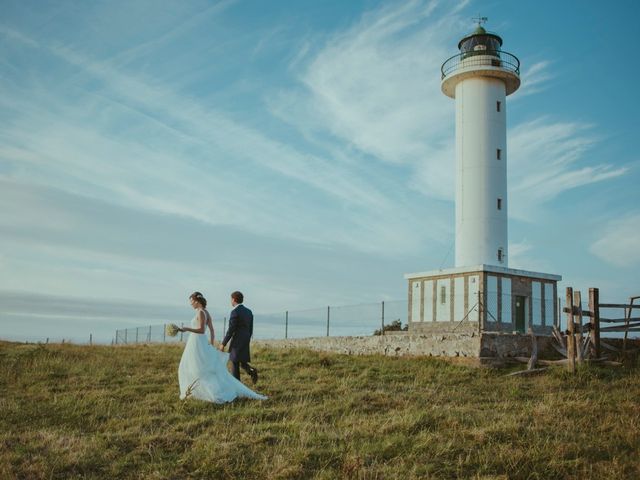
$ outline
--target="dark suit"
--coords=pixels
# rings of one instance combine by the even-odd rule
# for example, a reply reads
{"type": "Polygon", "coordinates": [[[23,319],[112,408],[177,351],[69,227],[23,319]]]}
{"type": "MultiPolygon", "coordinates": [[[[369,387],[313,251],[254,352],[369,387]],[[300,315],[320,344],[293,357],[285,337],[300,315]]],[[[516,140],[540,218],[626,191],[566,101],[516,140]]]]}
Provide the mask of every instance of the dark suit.
{"type": "Polygon", "coordinates": [[[236,378],[240,379],[239,367],[241,367],[250,374],[254,369],[247,363],[251,361],[250,354],[250,342],[253,332],[253,316],[252,311],[240,304],[231,311],[229,318],[229,327],[222,343],[225,347],[230,340],[229,349],[229,358],[233,365],[233,374],[236,378]]]}

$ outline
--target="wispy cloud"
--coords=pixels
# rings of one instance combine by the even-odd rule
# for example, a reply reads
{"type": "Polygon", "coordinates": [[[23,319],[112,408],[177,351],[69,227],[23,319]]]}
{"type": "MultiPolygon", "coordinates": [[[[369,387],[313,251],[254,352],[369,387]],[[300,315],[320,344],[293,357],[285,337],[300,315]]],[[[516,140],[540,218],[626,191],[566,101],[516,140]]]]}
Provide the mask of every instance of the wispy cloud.
{"type": "MultiPolygon", "coordinates": [[[[340,142],[375,161],[419,167],[424,162],[432,165],[441,159],[433,160],[441,144],[446,143],[453,124],[453,109],[449,100],[440,93],[440,66],[443,59],[450,55],[455,27],[461,20],[452,12],[436,12],[437,4],[433,2],[412,1],[383,8],[366,14],[359,23],[329,39],[321,49],[312,54],[307,53],[308,62],[300,65],[301,90],[283,93],[271,103],[272,111],[307,133],[319,137],[327,135],[326,142],[340,142]]],[[[427,191],[442,197],[441,178],[429,179],[427,191]]]]}
{"type": "MultiPolygon", "coordinates": [[[[125,65],[154,54],[161,48],[166,48],[176,44],[181,37],[190,36],[195,29],[206,28],[212,28],[212,23],[221,23],[222,21],[219,17],[229,8],[238,3],[237,0],[223,0],[200,8],[186,2],[169,5],[166,14],[166,26],[156,20],[153,24],[157,27],[151,32],[150,38],[137,44],[133,47],[126,49],[109,59],[110,63],[120,65],[125,65]]],[[[148,6],[153,9],[154,5],[152,1],[148,6]]]]}
{"type": "Polygon", "coordinates": [[[537,245],[526,238],[520,239],[522,240],[509,242],[508,259],[509,267],[525,270],[552,273],[558,273],[558,266],[553,264],[549,259],[548,255],[538,253],[539,250],[537,245]]]}
{"type": "Polygon", "coordinates": [[[548,83],[553,77],[552,73],[550,72],[551,62],[547,60],[539,61],[529,66],[520,74],[521,80],[521,86],[517,92],[509,99],[512,101],[516,101],[521,98],[538,93],[543,90],[548,83]]]}
{"type": "MultiPolygon", "coordinates": [[[[319,216],[327,213],[307,196],[301,204],[292,204],[286,195],[275,195],[273,189],[289,180],[312,189],[333,202],[342,202],[354,206],[356,219],[347,220],[356,226],[364,217],[395,209],[396,205],[370,181],[351,167],[322,156],[305,153],[233,120],[223,113],[179,94],[166,85],[114,67],[110,62],[92,59],[67,46],[54,45],[46,48],[51,54],[84,73],[76,82],[100,81],[99,96],[76,91],[57,92],[55,97],[42,88],[36,105],[29,100],[13,107],[23,113],[16,125],[4,132],[7,159],[17,161],[12,155],[18,152],[21,158],[30,158],[40,170],[30,177],[46,182],[52,174],[65,177],[59,179],[76,193],[114,199],[119,202],[196,218],[215,223],[248,223],[261,232],[283,232],[303,239],[324,242],[341,242],[360,248],[386,249],[385,230],[377,230],[371,242],[371,223],[361,235],[332,224],[319,235],[315,228],[317,220],[301,212],[309,208],[319,216]],[[238,196],[233,162],[242,162],[247,166],[238,172],[245,186],[238,196]],[[115,136],[113,132],[121,121],[133,122],[131,132],[115,136]],[[67,95],[76,93],[86,97],[81,105],[68,102],[67,95]],[[293,231],[288,218],[280,214],[287,210],[300,219],[293,231]],[[266,173],[280,179],[265,190],[262,180],[266,173]],[[30,136],[35,129],[37,137],[30,136]]],[[[400,231],[404,228],[401,220],[390,219],[400,231]]],[[[345,219],[352,215],[345,211],[345,219]]]]}
{"type": "Polygon", "coordinates": [[[609,221],[602,229],[602,232],[599,237],[590,247],[589,251],[609,264],[619,267],[633,268],[640,264],[640,213],[633,213],[614,220],[609,221]]]}
{"type": "Polygon", "coordinates": [[[509,215],[522,219],[530,219],[534,208],[556,197],[563,192],[582,186],[621,176],[627,171],[627,167],[615,167],[609,164],[582,165],[585,155],[601,140],[593,131],[593,126],[579,123],[554,122],[547,118],[541,118],[518,125],[508,131],[509,182],[510,198],[509,215]]]}

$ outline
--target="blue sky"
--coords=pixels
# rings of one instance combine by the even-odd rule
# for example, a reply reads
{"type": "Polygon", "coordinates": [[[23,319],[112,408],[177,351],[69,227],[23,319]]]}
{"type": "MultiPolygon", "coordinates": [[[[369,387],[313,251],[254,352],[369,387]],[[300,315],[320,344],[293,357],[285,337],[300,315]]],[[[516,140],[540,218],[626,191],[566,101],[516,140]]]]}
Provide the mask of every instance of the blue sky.
{"type": "Polygon", "coordinates": [[[116,327],[189,320],[188,293],[203,290],[217,314],[226,311],[229,292],[240,288],[256,313],[404,299],[407,286],[402,274],[454,265],[454,102],[440,92],[440,65],[457,51],[457,41],[474,28],[472,16],[489,16],[486,28],[503,36],[503,49],[520,57],[523,87],[508,99],[509,266],[563,275],[562,287],[600,287],[602,299],[618,302],[640,292],[640,158],[637,146],[640,123],[639,67],[636,58],[638,3],[631,1],[538,2],[368,1],[157,1],[29,2],[4,0],[0,30],[0,338],[86,337],[90,331],[108,341],[116,327]]]}

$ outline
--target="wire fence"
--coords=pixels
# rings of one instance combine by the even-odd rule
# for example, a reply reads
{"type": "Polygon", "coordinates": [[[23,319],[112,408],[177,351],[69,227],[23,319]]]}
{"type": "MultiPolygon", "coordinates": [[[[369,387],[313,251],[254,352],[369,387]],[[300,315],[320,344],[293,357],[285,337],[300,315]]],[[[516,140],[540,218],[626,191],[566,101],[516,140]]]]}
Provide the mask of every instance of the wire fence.
{"type": "MultiPolygon", "coordinates": [[[[320,308],[268,314],[254,313],[254,339],[305,338],[327,336],[365,336],[374,334],[377,330],[382,331],[385,325],[389,325],[394,322],[407,325],[407,300],[399,300],[344,306],[329,306],[320,308]]],[[[182,332],[174,337],[166,335],[166,324],[153,325],[115,330],[115,344],[164,343],[178,343],[186,340],[187,336],[182,332]]],[[[214,327],[218,341],[223,337],[227,327],[227,317],[214,319],[214,327]]],[[[190,326],[189,323],[176,324],[180,326],[190,326]]]]}
{"type": "MultiPolygon", "coordinates": [[[[488,332],[527,332],[530,326],[536,331],[550,331],[554,325],[563,330],[566,320],[562,314],[564,303],[561,298],[555,299],[551,289],[536,296],[522,296],[513,294],[508,290],[496,291],[490,290],[480,297],[477,292],[466,295],[442,295],[438,292],[427,293],[421,300],[411,305],[411,322],[424,324],[478,322],[480,330],[488,332]]],[[[408,300],[400,300],[343,306],[329,306],[320,308],[267,314],[254,314],[254,339],[287,339],[338,336],[368,336],[385,331],[384,327],[395,323],[406,327],[408,323],[408,300]]],[[[153,325],[116,330],[114,344],[165,343],[178,343],[188,338],[183,331],[173,338],[165,334],[166,324],[153,325]]],[[[227,318],[219,316],[213,320],[217,339],[222,340],[227,328],[227,318]]],[[[189,326],[190,322],[184,322],[178,326],[189,326]]]]}

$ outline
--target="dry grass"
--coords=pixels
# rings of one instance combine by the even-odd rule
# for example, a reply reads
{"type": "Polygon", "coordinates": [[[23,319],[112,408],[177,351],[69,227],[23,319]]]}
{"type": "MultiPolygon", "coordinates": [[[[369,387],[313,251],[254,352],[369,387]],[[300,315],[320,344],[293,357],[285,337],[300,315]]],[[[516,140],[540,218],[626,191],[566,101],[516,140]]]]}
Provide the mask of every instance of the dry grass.
{"type": "Polygon", "coordinates": [[[474,369],[429,358],[348,357],[303,351],[257,350],[254,363],[262,370],[259,391],[270,396],[268,402],[240,401],[227,405],[215,405],[193,400],[183,402],[178,399],[177,368],[182,346],[95,347],[67,345],[0,344],[0,478],[270,478],[364,479],[459,478],[563,478],[640,478],[640,381],[637,368],[583,368],[572,378],[560,369],[534,378],[504,377],[505,370],[474,369]]]}

